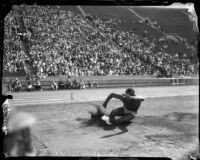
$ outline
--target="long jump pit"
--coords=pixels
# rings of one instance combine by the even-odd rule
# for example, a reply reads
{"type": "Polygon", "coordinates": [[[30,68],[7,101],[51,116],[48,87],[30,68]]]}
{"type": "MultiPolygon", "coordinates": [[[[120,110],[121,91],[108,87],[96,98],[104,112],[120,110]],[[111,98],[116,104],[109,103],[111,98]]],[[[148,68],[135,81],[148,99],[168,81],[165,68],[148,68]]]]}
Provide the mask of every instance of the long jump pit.
{"type": "MultiPolygon", "coordinates": [[[[110,89],[80,90],[32,92],[28,93],[13,93],[14,100],[11,103],[13,107],[17,107],[17,110],[29,112],[37,118],[37,122],[32,128],[33,140],[33,144],[37,151],[39,156],[63,156],[112,157],[168,157],[177,160],[182,159],[186,159],[189,153],[192,155],[197,154],[199,145],[198,132],[199,106],[198,91],[198,86],[174,86],[170,87],[139,87],[135,88],[136,93],[140,94],[146,97],[145,101],[141,105],[136,116],[131,123],[123,125],[113,125],[109,126],[105,124],[91,119],[89,111],[95,110],[95,106],[101,106],[104,100],[111,93],[123,93],[126,88],[110,89]]],[[[123,106],[119,100],[112,99],[108,104],[107,111],[109,114],[112,109],[123,106]]]]}

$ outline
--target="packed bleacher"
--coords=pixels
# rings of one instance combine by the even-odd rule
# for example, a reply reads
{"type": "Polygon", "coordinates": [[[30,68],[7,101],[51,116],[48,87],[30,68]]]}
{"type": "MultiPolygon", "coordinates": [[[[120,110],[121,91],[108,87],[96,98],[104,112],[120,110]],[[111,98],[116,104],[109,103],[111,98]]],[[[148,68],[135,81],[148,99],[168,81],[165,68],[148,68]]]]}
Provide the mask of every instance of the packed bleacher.
{"type": "MultiPolygon", "coordinates": [[[[190,54],[186,53],[176,53],[178,54],[167,53],[164,49],[168,47],[173,40],[169,38],[169,36],[164,35],[160,38],[146,36],[144,31],[144,35],[137,35],[132,31],[129,32],[118,29],[118,24],[123,22],[119,19],[101,19],[96,16],[92,16],[84,17],[80,15],[76,15],[70,11],[60,10],[34,5],[31,6],[25,5],[13,6],[13,8],[5,19],[4,50],[4,71],[15,72],[26,70],[25,60],[30,61],[33,67],[37,69],[38,74],[49,76],[73,76],[114,75],[154,75],[158,77],[163,77],[186,76],[193,74],[198,74],[198,70],[199,62],[197,54],[193,48],[185,41],[184,43],[190,51],[190,54]]],[[[174,42],[178,45],[179,42],[174,42]]]]}

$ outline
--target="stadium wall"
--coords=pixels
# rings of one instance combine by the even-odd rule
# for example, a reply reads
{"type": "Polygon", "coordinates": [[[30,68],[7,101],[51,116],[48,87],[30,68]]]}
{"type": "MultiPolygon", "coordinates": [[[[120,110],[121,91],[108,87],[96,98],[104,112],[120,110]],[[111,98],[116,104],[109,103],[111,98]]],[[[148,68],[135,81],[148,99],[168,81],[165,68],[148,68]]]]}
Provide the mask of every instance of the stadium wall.
{"type": "Polygon", "coordinates": [[[99,81],[98,84],[98,88],[104,88],[127,87],[131,87],[154,86],[164,86],[181,85],[198,85],[199,83],[199,78],[151,78],[147,79],[141,79],[123,80],[116,80],[118,81],[111,80],[99,81]]]}
{"type": "MultiPolygon", "coordinates": [[[[119,79],[102,79],[98,78],[94,79],[98,84],[97,88],[109,88],[126,87],[134,87],[153,86],[161,86],[186,85],[199,85],[199,78],[132,78],[132,80],[129,76],[129,79],[123,79],[125,78],[119,79]]],[[[41,80],[41,84],[44,90],[45,89],[50,89],[50,80],[48,80],[44,79],[46,80],[41,80]]],[[[25,89],[27,85],[27,81],[25,80],[21,80],[23,88],[24,89],[25,89]]],[[[88,86],[87,83],[92,79],[85,79],[86,85],[86,87],[88,86]]],[[[3,85],[6,85],[7,87],[8,81],[3,80],[3,85]]]]}

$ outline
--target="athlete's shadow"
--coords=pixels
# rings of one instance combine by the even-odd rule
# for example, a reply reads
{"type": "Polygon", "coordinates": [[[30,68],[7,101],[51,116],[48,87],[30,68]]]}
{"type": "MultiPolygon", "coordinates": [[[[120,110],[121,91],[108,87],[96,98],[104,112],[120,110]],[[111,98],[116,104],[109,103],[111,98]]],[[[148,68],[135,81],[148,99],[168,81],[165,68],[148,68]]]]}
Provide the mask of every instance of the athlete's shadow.
{"type": "Polygon", "coordinates": [[[127,128],[130,123],[133,123],[131,122],[123,124],[118,124],[120,125],[115,124],[107,125],[103,120],[96,118],[98,119],[94,119],[90,118],[92,119],[82,121],[82,125],[83,127],[87,127],[90,126],[88,127],[95,126],[101,128],[107,131],[116,129],[117,128],[121,130],[122,131],[113,134],[107,135],[100,138],[107,138],[117,135],[123,134],[129,131],[128,130],[127,128]]]}
{"type": "Polygon", "coordinates": [[[95,104],[90,104],[95,107],[96,111],[90,112],[89,111],[90,115],[90,119],[84,119],[80,120],[82,124],[80,124],[84,127],[96,127],[101,128],[107,131],[116,129],[117,128],[121,130],[122,131],[109,135],[107,135],[100,138],[106,138],[111,137],[117,135],[123,134],[127,132],[128,132],[127,126],[131,123],[131,122],[123,124],[117,124],[119,125],[115,124],[107,125],[106,122],[101,119],[102,116],[106,114],[105,113],[99,105],[95,104]]]}
{"type": "Polygon", "coordinates": [[[117,125],[113,125],[112,123],[111,127],[112,125],[114,129],[117,128],[121,130],[121,132],[119,132],[112,134],[103,136],[100,138],[107,138],[118,135],[123,134],[127,132],[128,132],[127,126],[128,127],[130,123],[133,123],[131,122],[122,124],[117,125]]]}

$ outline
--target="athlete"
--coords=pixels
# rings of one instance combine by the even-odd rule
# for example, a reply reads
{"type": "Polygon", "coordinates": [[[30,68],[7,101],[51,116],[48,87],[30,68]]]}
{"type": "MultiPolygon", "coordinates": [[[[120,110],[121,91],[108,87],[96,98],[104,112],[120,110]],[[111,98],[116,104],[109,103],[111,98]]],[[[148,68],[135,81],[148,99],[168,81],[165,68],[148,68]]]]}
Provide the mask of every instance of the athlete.
{"type": "Polygon", "coordinates": [[[106,99],[104,103],[103,104],[104,108],[106,109],[108,103],[110,99],[115,98],[121,100],[123,103],[123,107],[115,108],[117,109],[112,110],[109,116],[104,115],[103,117],[102,115],[102,120],[103,120],[108,124],[120,124],[130,122],[135,116],[136,115],[142,101],[144,101],[144,97],[140,96],[141,95],[136,95],[134,89],[130,88],[129,88],[124,92],[126,93],[121,95],[119,94],[111,93],[106,99]],[[115,117],[117,116],[122,117],[116,120],[115,117]]]}

